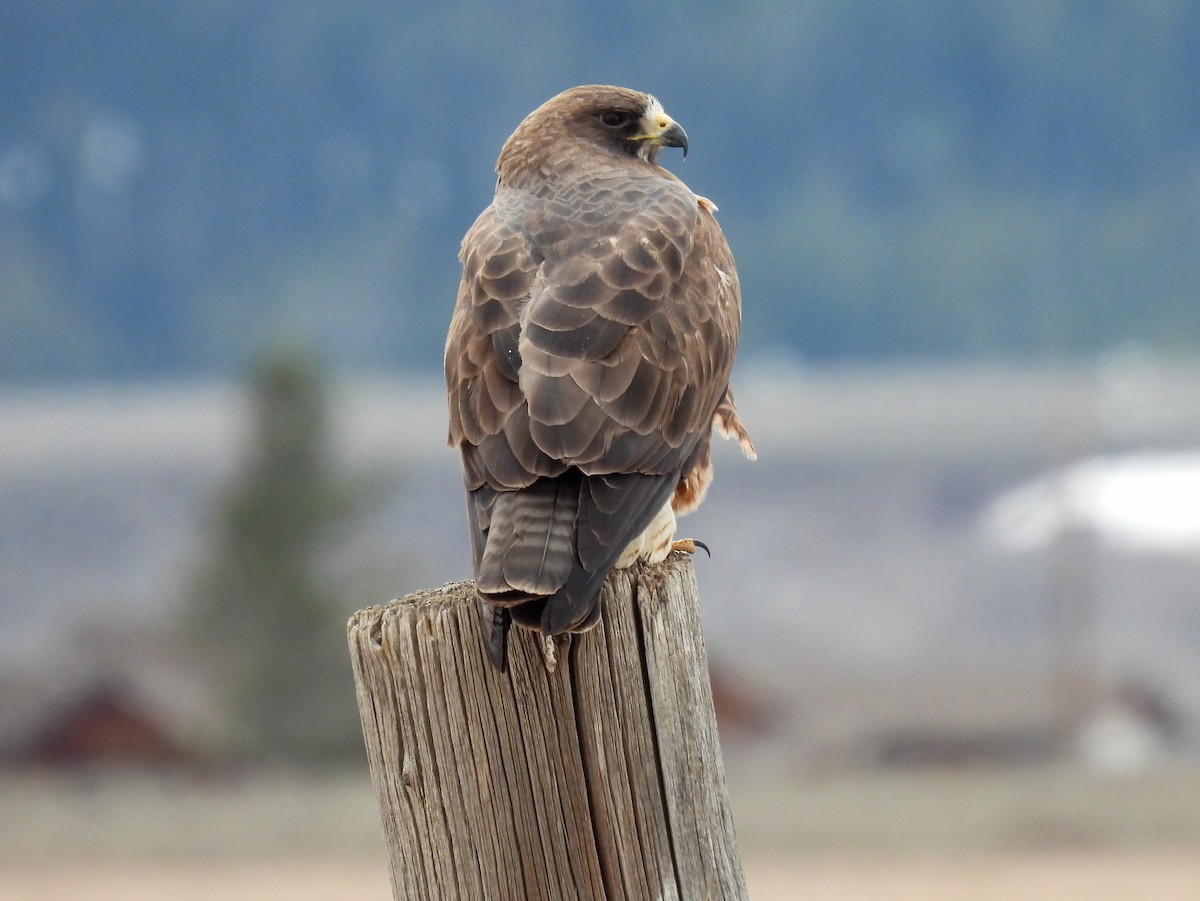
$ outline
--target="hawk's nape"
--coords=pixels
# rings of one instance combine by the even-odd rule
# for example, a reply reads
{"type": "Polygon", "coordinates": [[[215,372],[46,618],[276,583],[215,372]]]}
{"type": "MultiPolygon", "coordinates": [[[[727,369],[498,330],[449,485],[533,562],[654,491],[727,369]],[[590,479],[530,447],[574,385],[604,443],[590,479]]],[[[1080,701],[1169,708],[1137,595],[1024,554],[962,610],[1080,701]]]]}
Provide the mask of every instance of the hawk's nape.
{"type": "Polygon", "coordinates": [[[500,152],[496,196],[467,233],[461,247],[463,275],[447,341],[445,361],[450,417],[449,441],[461,451],[474,565],[488,656],[501,671],[506,667],[506,638],[510,623],[548,635],[585,630],[599,621],[599,589],[612,567],[665,559],[672,546],[674,515],[696,507],[712,479],[709,446],[714,425],[753,453],[728,386],[740,329],[740,292],[733,257],[713,214],[716,208],[655,162],[661,147],[687,147],[687,136],[651,95],[613,86],[584,86],[554,97],[523,120],[500,152]]]}

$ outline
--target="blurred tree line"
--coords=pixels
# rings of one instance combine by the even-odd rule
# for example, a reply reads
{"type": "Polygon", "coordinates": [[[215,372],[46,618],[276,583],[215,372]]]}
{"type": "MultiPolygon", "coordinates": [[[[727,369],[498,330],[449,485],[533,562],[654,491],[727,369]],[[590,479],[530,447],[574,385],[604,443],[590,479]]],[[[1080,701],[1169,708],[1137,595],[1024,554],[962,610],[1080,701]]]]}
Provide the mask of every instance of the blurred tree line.
{"type": "Polygon", "coordinates": [[[0,26],[0,379],[229,374],[275,335],[311,339],[337,365],[434,372],[457,282],[456,242],[490,196],[494,158],[504,138],[529,109],[569,84],[605,80],[651,89],[689,130],[694,150],[685,165],[668,160],[698,191],[715,199],[738,257],[746,294],[746,352],[862,360],[920,355],[1027,357],[1095,352],[1127,340],[1194,350],[1199,333],[1200,242],[1200,6],[1191,3],[1048,0],[920,0],[891,4],[862,0],[726,3],[497,4],[475,0],[419,5],[367,0],[111,2],[7,3],[0,26]]]}

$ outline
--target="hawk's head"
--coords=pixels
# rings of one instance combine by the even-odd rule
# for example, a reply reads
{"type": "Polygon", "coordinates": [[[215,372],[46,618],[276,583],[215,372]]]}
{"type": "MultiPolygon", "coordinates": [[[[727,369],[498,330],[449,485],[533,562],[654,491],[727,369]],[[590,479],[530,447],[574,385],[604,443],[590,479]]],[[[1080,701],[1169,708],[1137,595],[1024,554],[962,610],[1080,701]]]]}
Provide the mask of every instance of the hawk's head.
{"type": "Polygon", "coordinates": [[[661,147],[680,147],[686,157],[688,142],[685,130],[667,115],[655,96],[626,88],[606,85],[589,85],[570,89],[552,98],[528,115],[505,144],[497,165],[502,181],[521,171],[538,170],[542,175],[554,168],[561,157],[585,149],[599,150],[605,154],[636,158],[653,164],[661,147]]]}

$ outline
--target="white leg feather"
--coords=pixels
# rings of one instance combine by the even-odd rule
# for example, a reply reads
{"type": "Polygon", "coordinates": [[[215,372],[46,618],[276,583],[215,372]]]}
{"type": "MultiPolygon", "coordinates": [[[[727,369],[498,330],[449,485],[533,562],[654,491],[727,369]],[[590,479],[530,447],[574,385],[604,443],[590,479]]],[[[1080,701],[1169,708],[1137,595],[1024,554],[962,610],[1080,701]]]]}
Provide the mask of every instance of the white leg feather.
{"type": "Polygon", "coordinates": [[[675,514],[669,500],[661,509],[642,534],[628,544],[622,553],[616,564],[616,568],[629,568],[639,560],[645,560],[651,563],[659,563],[666,559],[671,550],[676,524],[675,514]]]}

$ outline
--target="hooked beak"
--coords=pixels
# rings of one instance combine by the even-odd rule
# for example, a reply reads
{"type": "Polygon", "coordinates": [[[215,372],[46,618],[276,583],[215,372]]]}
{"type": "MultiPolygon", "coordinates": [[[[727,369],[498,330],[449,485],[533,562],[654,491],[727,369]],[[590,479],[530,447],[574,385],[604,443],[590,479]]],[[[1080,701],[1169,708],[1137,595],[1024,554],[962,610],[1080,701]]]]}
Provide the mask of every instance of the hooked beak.
{"type": "Polygon", "coordinates": [[[678,123],[671,121],[669,126],[661,133],[658,140],[662,146],[682,148],[683,153],[683,158],[686,158],[688,150],[688,139],[685,130],[678,123]]]}
{"type": "Polygon", "coordinates": [[[666,147],[677,147],[682,149],[685,159],[688,151],[688,140],[685,129],[663,112],[659,111],[650,118],[644,119],[645,131],[633,140],[645,141],[657,148],[666,147]]]}

